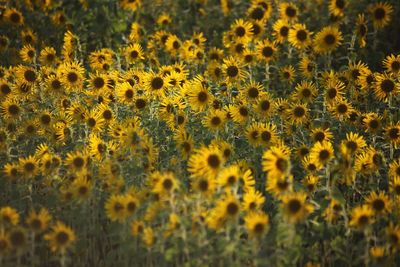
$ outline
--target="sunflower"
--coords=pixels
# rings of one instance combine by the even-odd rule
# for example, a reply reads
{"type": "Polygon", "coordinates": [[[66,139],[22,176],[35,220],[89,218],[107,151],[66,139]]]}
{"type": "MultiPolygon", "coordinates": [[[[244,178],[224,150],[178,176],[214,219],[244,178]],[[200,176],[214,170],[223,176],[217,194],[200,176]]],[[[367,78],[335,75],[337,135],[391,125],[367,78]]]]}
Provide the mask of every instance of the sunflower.
{"type": "Polygon", "coordinates": [[[225,80],[228,85],[236,84],[238,82],[243,80],[246,75],[246,73],[243,68],[244,67],[241,61],[231,56],[223,60],[223,64],[222,67],[224,75],[226,79],[227,80],[225,80]]]}
{"type": "Polygon", "coordinates": [[[372,192],[367,196],[365,200],[367,204],[371,207],[373,211],[376,215],[380,215],[385,214],[390,212],[391,207],[391,203],[390,199],[385,193],[381,191],[382,192],[372,192]]]}
{"type": "Polygon", "coordinates": [[[165,43],[166,49],[173,57],[177,56],[182,47],[182,43],[180,39],[175,35],[171,35],[173,34],[169,35],[165,43]]]}
{"type": "Polygon", "coordinates": [[[133,64],[141,61],[145,59],[143,50],[140,44],[136,43],[132,44],[131,44],[127,47],[124,50],[125,59],[128,64],[133,64]]]}
{"type": "Polygon", "coordinates": [[[276,56],[278,49],[275,42],[272,42],[266,39],[265,40],[261,40],[257,42],[256,46],[257,56],[258,59],[263,61],[265,62],[269,62],[274,60],[276,56]]]}
{"type": "Polygon", "coordinates": [[[203,125],[209,129],[214,130],[219,130],[224,128],[226,121],[226,112],[222,110],[209,110],[208,114],[204,117],[203,122],[202,120],[203,125]]]}
{"type": "Polygon", "coordinates": [[[247,214],[244,218],[244,220],[245,226],[250,238],[260,238],[266,234],[268,232],[269,228],[269,219],[268,215],[262,212],[252,212],[247,214]]]}
{"type": "Polygon", "coordinates": [[[258,4],[250,6],[250,7],[247,12],[250,19],[257,21],[265,21],[270,17],[272,10],[272,4],[264,0],[263,5],[258,5],[258,4]]]}
{"type": "Polygon", "coordinates": [[[257,82],[253,80],[250,80],[250,81],[243,85],[243,86],[239,88],[240,94],[240,95],[251,103],[253,103],[257,101],[263,94],[264,88],[262,83],[257,82]]]}
{"type": "Polygon", "coordinates": [[[265,202],[265,198],[262,194],[262,193],[256,190],[252,187],[248,187],[248,190],[246,190],[243,196],[243,201],[242,205],[244,210],[248,212],[254,212],[262,209],[264,202],[265,202]]]}
{"type": "Polygon", "coordinates": [[[230,194],[227,194],[223,196],[223,198],[218,201],[216,205],[216,211],[223,220],[229,220],[236,219],[238,216],[241,210],[241,206],[239,200],[234,195],[230,194]]]}
{"type": "Polygon", "coordinates": [[[345,84],[341,81],[339,79],[333,78],[335,79],[331,79],[324,85],[325,93],[325,100],[329,105],[329,103],[333,103],[343,98],[344,94],[345,84]]]}
{"type": "Polygon", "coordinates": [[[384,135],[387,141],[388,140],[396,149],[400,144],[400,123],[395,123],[397,124],[392,124],[385,127],[384,131],[384,135]]]}
{"type": "Polygon", "coordinates": [[[8,235],[11,247],[16,250],[19,251],[23,250],[27,245],[28,243],[28,239],[27,234],[24,228],[20,227],[16,227],[11,229],[8,235]]]}
{"type": "Polygon", "coordinates": [[[0,108],[0,112],[3,117],[3,118],[13,120],[13,121],[17,120],[21,117],[23,110],[19,100],[17,98],[13,97],[10,97],[3,101],[0,108]]]}
{"type": "Polygon", "coordinates": [[[400,90],[400,84],[395,80],[393,76],[387,73],[377,73],[375,76],[376,80],[373,84],[373,88],[375,95],[377,99],[383,101],[387,101],[389,98],[394,96],[398,94],[400,90]]]}
{"type": "Polygon", "coordinates": [[[33,232],[38,233],[36,234],[41,233],[47,229],[48,225],[52,218],[52,217],[46,208],[41,208],[39,212],[32,210],[29,214],[26,220],[26,222],[28,226],[33,232]]]}
{"type": "Polygon", "coordinates": [[[295,91],[291,96],[295,101],[299,101],[303,103],[308,103],[312,102],[317,95],[317,89],[314,83],[312,82],[307,81],[303,81],[299,83],[295,86],[295,91]]]}
{"type": "Polygon", "coordinates": [[[366,142],[363,137],[356,133],[350,132],[351,133],[346,133],[346,140],[342,141],[340,148],[343,155],[352,155],[356,154],[366,146],[366,142]]]}
{"type": "Polygon", "coordinates": [[[297,125],[303,124],[307,122],[308,120],[309,112],[307,107],[306,104],[297,103],[293,103],[295,104],[292,104],[291,108],[286,111],[286,115],[291,123],[297,125]]]}
{"type": "Polygon", "coordinates": [[[357,18],[355,31],[356,35],[358,38],[358,43],[361,49],[362,48],[366,46],[366,36],[368,32],[368,29],[367,22],[366,22],[364,14],[358,14],[357,18]]]}
{"type": "Polygon", "coordinates": [[[268,177],[272,179],[277,178],[285,177],[289,175],[291,167],[290,158],[290,149],[286,146],[282,144],[277,146],[272,146],[267,150],[263,153],[262,160],[262,170],[267,173],[268,177]]]}
{"type": "Polygon", "coordinates": [[[363,91],[368,91],[373,88],[373,85],[376,80],[375,78],[375,74],[370,70],[368,69],[363,71],[362,71],[359,77],[358,78],[358,83],[363,91]]]}
{"type": "Polygon", "coordinates": [[[20,176],[19,166],[18,163],[8,163],[3,166],[2,172],[4,175],[7,180],[8,178],[8,181],[16,181],[20,176]]]}
{"type": "Polygon", "coordinates": [[[69,227],[63,223],[59,221],[54,225],[52,227],[52,231],[44,236],[45,240],[49,241],[49,245],[52,251],[55,252],[59,252],[64,253],[72,244],[76,239],[75,233],[72,228],[69,227]]]}
{"type": "Polygon", "coordinates": [[[329,6],[329,10],[330,14],[336,17],[339,17],[344,15],[344,11],[348,3],[347,4],[347,0],[330,0],[329,6]]]}
{"type": "Polygon", "coordinates": [[[340,45],[343,38],[341,33],[337,27],[330,26],[326,26],[328,27],[325,27],[319,32],[315,35],[314,40],[314,50],[318,53],[320,54],[329,53],[335,50],[340,45]]]}
{"type": "Polygon", "coordinates": [[[354,110],[353,106],[350,104],[348,100],[343,98],[343,99],[338,100],[333,103],[330,105],[328,105],[328,109],[333,116],[340,120],[345,120],[349,119],[350,115],[354,110]]]}
{"type": "Polygon", "coordinates": [[[375,134],[379,132],[382,126],[382,117],[376,113],[374,112],[370,112],[366,114],[365,114],[362,120],[362,122],[366,128],[366,132],[370,132],[375,134]]]}
{"type": "Polygon", "coordinates": [[[32,63],[36,60],[37,52],[36,54],[36,49],[34,48],[29,44],[24,46],[23,46],[20,51],[20,56],[23,61],[27,63],[32,63]]]}
{"type": "Polygon", "coordinates": [[[332,143],[327,141],[323,141],[321,142],[316,142],[313,146],[310,151],[310,160],[314,162],[318,165],[323,166],[331,160],[334,156],[334,151],[332,143]]]}
{"type": "Polygon", "coordinates": [[[199,193],[204,196],[210,197],[211,196],[215,193],[216,185],[217,184],[216,179],[212,177],[207,177],[204,176],[200,177],[193,177],[191,180],[191,189],[192,187],[194,191],[199,193]]]}
{"type": "Polygon", "coordinates": [[[162,173],[161,176],[154,185],[153,192],[157,193],[157,194],[165,196],[169,195],[179,188],[179,183],[174,174],[175,173],[169,172],[165,172],[167,173],[162,173]]]}
{"type": "Polygon", "coordinates": [[[186,83],[183,87],[183,91],[186,92],[189,105],[195,111],[201,111],[205,110],[208,105],[212,103],[214,98],[213,96],[209,91],[209,90],[208,86],[204,86],[204,84],[200,81],[196,80],[189,83],[186,83]]]}
{"type": "Polygon", "coordinates": [[[0,256],[3,257],[7,255],[11,250],[11,246],[9,238],[9,236],[8,231],[7,233],[3,227],[1,230],[0,228],[0,256]]]}
{"type": "Polygon", "coordinates": [[[11,207],[7,206],[0,208],[0,222],[6,226],[10,226],[11,225],[15,226],[18,225],[20,218],[19,214],[17,210],[11,207]]]}
{"type": "Polygon", "coordinates": [[[35,84],[39,79],[39,73],[35,71],[36,70],[30,67],[21,65],[16,68],[16,73],[17,81],[23,84],[28,84],[26,85],[31,86],[35,84]]]}
{"type": "Polygon", "coordinates": [[[248,105],[247,105],[243,103],[236,103],[238,104],[230,105],[227,108],[227,109],[233,121],[239,124],[246,124],[246,122],[250,119],[251,115],[251,110],[248,105]]]}
{"type": "Polygon", "coordinates": [[[288,37],[288,41],[289,41],[291,45],[300,50],[305,48],[312,44],[311,38],[312,32],[309,32],[306,27],[305,24],[301,24],[297,23],[292,26],[289,30],[288,37]]]}
{"type": "Polygon", "coordinates": [[[249,41],[252,37],[253,34],[252,29],[252,25],[249,21],[245,21],[242,19],[238,19],[234,21],[234,22],[231,26],[230,30],[233,35],[237,41],[244,41],[245,43],[249,41]]]}
{"type": "Polygon", "coordinates": [[[272,34],[275,39],[276,42],[279,43],[283,43],[288,37],[290,27],[289,23],[285,20],[281,19],[278,19],[273,25],[273,30],[272,34]]]}
{"type": "Polygon", "coordinates": [[[183,130],[179,130],[175,132],[174,139],[176,143],[176,145],[178,149],[185,159],[188,158],[188,157],[194,148],[194,146],[192,136],[185,131],[183,130]]]}
{"type": "Polygon", "coordinates": [[[339,201],[333,198],[332,198],[329,203],[329,205],[328,205],[323,213],[325,220],[331,223],[336,223],[337,221],[343,213],[343,209],[342,206],[339,201]]]}
{"type": "Polygon", "coordinates": [[[255,122],[251,124],[246,128],[246,136],[249,143],[251,145],[254,147],[256,147],[259,145],[260,141],[260,131],[262,126],[263,125],[257,122],[255,122]]]}
{"type": "Polygon", "coordinates": [[[34,157],[33,156],[29,156],[25,158],[20,158],[19,161],[20,173],[26,178],[32,178],[36,176],[39,172],[39,164],[38,160],[34,157]]]}
{"type": "Polygon", "coordinates": [[[393,247],[397,249],[400,248],[400,225],[395,225],[392,223],[390,223],[389,226],[386,227],[385,231],[387,240],[391,247],[393,247]]]}
{"type": "Polygon", "coordinates": [[[85,153],[78,151],[74,151],[76,152],[69,152],[66,157],[65,161],[65,165],[75,172],[80,172],[84,171],[88,163],[87,162],[87,156],[85,153]]]}
{"type": "Polygon", "coordinates": [[[298,192],[294,192],[287,194],[282,197],[282,202],[281,207],[284,213],[286,218],[290,223],[294,223],[303,222],[307,218],[309,214],[313,212],[314,208],[311,204],[307,203],[306,202],[307,195],[304,192],[300,191],[298,192]]]}
{"type": "Polygon", "coordinates": [[[239,180],[239,167],[236,165],[232,165],[230,166],[224,167],[219,173],[217,179],[219,186],[224,187],[231,188],[238,184],[239,180]]]}
{"type": "Polygon", "coordinates": [[[45,87],[46,93],[47,93],[51,96],[57,95],[61,95],[64,91],[64,87],[62,83],[61,79],[58,75],[54,74],[53,75],[49,75],[46,79],[45,77],[45,87]]]}
{"type": "Polygon", "coordinates": [[[388,55],[383,61],[383,66],[388,73],[391,74],[399,74],[400,72],[400,55],[396,55],[390,54],[392,55],[388,55]]]}
{"type": "Polygon", "coordinates": [[[124,206],[125,201],[124,196],[120,195],[115,195],[115,194],[110,196],[107,200],[105,204],[105,208],[107,216],[111,221],[116,221],[123,222],[126,218],[128,215],[126,208],[125,204],[124,206]]]}
{"type": "Polygon", "coordinates": [[[106,74],[98,73],[94,73],[96,74],[91,73],[90,75],[89,73],[89,79],[88,84],[89,82],[89,88],[93,90],[98,91],[106,88],[108,84],[108,77],[106,74]]]}
{"type": "Polygon", "coordinates": [[[367,72],[368,70],[368,66],[364,63],[360,61],[356,63],[353,62],[349,63],[347,71],[345,73],[345,77],[342,78],[347,78],[349,81],[355,83],[353,84],[357,84],[358,80],[362,73],[367,72]]]}
{"type": "Polygon", "coordinates": [[[133,12],[135,12],[141,5],[142,0],[119,0],[119,5],[124,9],[133,12]]]}
{"type": "Polygon", "coordinates": [[[58,74],[61,79],[62,85],[64,86],[71,91],[78,91],[76,92],[82,91],[83,87],[84,75],[84,68],[80,62],[72,62],[68,63],[64,63],[59,66],[58,70],[58,74]]]}
{"type": "Polygon", "coordinates": [[[275,107],[274,102],[272,98],[269,94],[266,93],[261,95],[255,104],[253,104],[253,107],[257,116],[264,118],[272,117],[274,114],[274,109],[275,107]]]}
{"type": "Polygon", "coordinates": [[[188,170],[192,176],[198,177],[207,176],[215,177],[223,166],[225,162],[222,152],[217,148],[212,146],[208,147],[203,147],[196,149],[189,159],[188,164],[188,170]]]}
{"type": "Polygon", "coordinates": [[[310,78],[313,76],[316,69],[316,65],[315,62],[309,57],[306,56],[302,57],[299,63],[299,69],[302,75],[306,78],[310,78]]]}
{"type": "Polygon", "coordinates": [[[368,11],[370,12],[373,24],[374,27],[378,29],[382,28],[388,24],[390,24],[389,23],[391,19],[391,14],[393,11],[393,6],[390,4],[386,2],[377,2],[379,3],[370,4],[368,7],[368,11]]]}
{"type": "Polygon", "coordinates": [[[12,24],[16,26],[20,26],[24,24],[24,18],[21,12],[17,10],[14,8],[7,8],[4,12],[4,14],[3,15],[6,20],[7,21],[12,24]]]}
{"type": "Polygon", "coordinates": [[[349,224],[351,226],[361,230],[368,226],[368,225],[372,224],[373,220],[374,211],[373,210],[369,205],[364,204],[364,205],[354,207],[352,210],[351,215],[352,218],[349,224]]]}

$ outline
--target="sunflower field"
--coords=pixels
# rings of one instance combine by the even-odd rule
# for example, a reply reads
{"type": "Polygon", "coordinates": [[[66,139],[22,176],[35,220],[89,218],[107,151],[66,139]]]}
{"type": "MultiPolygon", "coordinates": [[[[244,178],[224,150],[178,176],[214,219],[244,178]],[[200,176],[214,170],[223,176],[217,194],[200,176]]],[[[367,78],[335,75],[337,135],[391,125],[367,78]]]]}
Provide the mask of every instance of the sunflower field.
{"type": "Polygon", "coordinates": [[[0,0],[0,266],[100,267],[119,266],[249,266],[400,266],[400,2],[395,0],[66,0],[0,0]]]}

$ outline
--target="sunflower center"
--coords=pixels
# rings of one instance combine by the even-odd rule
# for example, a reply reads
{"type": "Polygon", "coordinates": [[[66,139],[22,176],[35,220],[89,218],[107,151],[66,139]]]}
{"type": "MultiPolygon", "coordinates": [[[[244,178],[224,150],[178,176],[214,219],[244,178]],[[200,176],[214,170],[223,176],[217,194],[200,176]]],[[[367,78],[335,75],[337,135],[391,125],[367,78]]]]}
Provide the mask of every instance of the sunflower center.
{"type": "Polygon", "coordinates": [[[198,185],[201,192],[202,190],[203,192],[208,190],[209,184],[207,180],[203,179],[201,181],[200,180],[198,185]]]}
{"type": "Polygon", "coordinates": [[[61,87],[61,82],[58,80],[53,80],[51,83],[51,87],[56,90],[60,89],[61,87]]]}
{"type": "Polygon", "coordinates": [[[229,158],[232,152],[231,151],[229,148],[228,148],[224,149],[224,150],[223,154],[225,158],[229,158]]]}
{"type": "Polygon", "coordinates": [[[400,63],[399,61],[396,61],[392,62],[391,66],[392,70],[396,72],[400,70],[400,63]]]}
{"type": "Polygon", "coordinates": [[[135,103],[136,107],[136,108],[141,109],[143,109],[146,105],[146,101],[143,99],[137,99],[135,103]]]}
{"type": "Polygon", "coordinates": [[[36,75],[34,71],[32,70],[26,70],[24,73],[24,77],[26,80],[26,81],[30,82],[34,82],[36,79],[36,75]]]}
{"type": "Polygon", "coordinates": [[[384,19],[386,15],[386,11],[382,8],[377,8],[374,12],[374,16],[376,20],[382,20],[384,19]]]}
{"type": "Polygon", "coordinates": [[[20,247],[24,245],[26,241],[26,237],[24,233],[18,229],[10,234],[10,241],[13,247],[20,247]]]}
{"type": "Polygon", "coordinates": [[[256,130],[255,130],[251,132],[251,138],[253,139],[257,139],[259,135],[258,131],[256,130]]]}
{"type": "Polygon", "coordinates": [[[387,79],[383,81],[382,80],[381,86],[382,90],[386,93],[389,93],[393,91],[395,86],[394,82],[391,80],[387,79]]]}
{"type": "Polygon", "coordinates": [[[227,182],[229,185],[233,185],[236,181],[236,177],[233,175],[232,175],[228,177],[227,182]]]}
{"type": "Polygon", "coordinates": [[[315,140],[320,142],[324,140],[325,138],[325,134],[322,132],[317,132],[315,135],[315,140]]]}
{"type": "Polygon", "coordinates": [[[259,95],[259,90],[257,88],[253,87],[251,87],[248,91],[248,93],[249,97],[253,98],[257,98],[259,95]]]}
{"type": "Polygon", "coordinates": [[[78,75],[74,72],[70,72],[69,74],[68,72],[67,78],[70,83],[73,83],[77,81],[78,79],[78,75]]]}
{"type": "Polygon", "coordinates": [[[304,30],[299,30],[296,34],[297,39],[302,42],[306,40],[308,36],[307,32],[304,30]]]}
{"type": "Polygon", "coordinates": [[[130,99],[133,98],[133,91],[130,89],[129,89],[125,91],[125,94],[126,98],[130,99]]]}
{"type": "Polygon", "coordinates": [[[381,199],[377,199],[373,201],[372,205],[373,209],[379,212],[383,210],[385,207],[385,202],[381,199]]]}
{"type": "Polygon", "coordinates": [[[57,233],[56,238],[57,243],[61,245],[62,245],[66,244],[69,240],[69,236],[66,232],[60,231],[62,232],[57,233]]]}
{"type": "Polygon", "coordinates": [[[339,104],[337,108],[338,113],[343,114],[345,114],[347,112],[348,108],[346,104],[339,104]]]}
{"type": "Polygon", "coordinates": [[[261,102],[260,106],[263,111],[265,111],[269,110],[270,106],[270,102],[267,100],[265,100],[261,102]]]}
{"type": "Polygon", "coordinates": [[[329,34],[324,37],[324,41],[327,45],[331,45],[335,44],[336,40],[336,38],[333,34],[329,34]]]}
{"type": "Polygon", "coordinates": [[[243,37],[246,33],[246,31],[244,27],[240,26],[236,28],[235,31],[236,35],[239,37],[243,37]]]}
{"type": "Polygon", "coordinates": [[[392,128],[390,129],[389,130],[388,134],[390,138],[391,139],[396,139],[400,137],[400,130],[397,128],[392,128]]]}
{"type": "Polygon", "coordinates": [[[324,149],[325,150],[321,150],[319,154],[319,158],[323,161],[328,159],[330,157],[330,153],[329,151],[324,149]]]}
{"type": "Polygon", "coordinates": [[[254,232],[258,234],[259,234],[263,233],[264,229],[264,224],[262,223],[259,223],[255,224],[254,228],[254,232]]]}
{"type": "Polygon", "coordinates": [[[244,117],[248,116],[248,110],[244,107],[240,107],[239,110],[240,115],[244,117]]]}
{"type": "Polygon", "coordinates": [[[44,114],[40,117],[40,122],[41,120],[42,124],[48,125],[50,123],[51,119],[50,115],[46,114],[44,114]]]}
{"type": "Polygon", "coordinates": [[[278,158],[276,162],[276,167],[279,171],[283,172],[287,171],[287,170],[289,166],[289,164],[287,160],[282,158],[278,158]]]}
{"type": "Polygon", "coordinates": [[[84,159],[81,157],[77,157],[73,159],[73,164],[76,168],[80,168],[83,167],[84,163],[84,159]]]}
{"type": "Polygon", "coordinates": [[[6,84],[2,84],[0,88],[2,94],[5,95],[9,94],[11,91],[10,87],[6,84]]]}
{"type": "Polygon", "coordinates": [[[285,12],[287,16],[291,18],[295,17],[297,13],[295,8],[294,8],[290,6],[288,7],[287,7],[285,12]]]}
{"type": "Polygon", "coordinates": [[[221,162],[220,161],[219,157],[216,155],[210,155],[207,160],[209,166],[215,169],[219,167],[221,162]]]}
{"type": "Polygon", "coordinates": [[[272,136],[270,132],[268,131],[263,131],[261,134],[261,138],[264,142],[268,142],[270,141],[272,136]]]}
{"type": "Polygon", "coordinates": [[[255,24],[252,25],[253,34],[256,36],[261,32],[261,27],[259,25],[255,24]]]}
{"type": "Polygon", "coordinates": [[[206,102],[208,98],[208,96],[206,92],[199,92],[197,97],[199,102],[206,102]]]}
{"type": "Polygon", "coordinates": [[[358,220],[359,225],[363,226],[369,223],[369,217],[365,215],[361,215],[358,220]]]}
{"type": "Polygon", "coordinates": [[[293,112],[294,116],[300,118],[304,116],[305,114],[305,109],[302,107],[296,107],[293,112]]]}
{"type": "Polygon", "coordinates": [[[233,203],[229,203],[227,206],[227,213],[232,216],[237,214],[239,210],[239,206],[235,203],[231,202],[233,203]]]}
{"type": "Polygon", "coordinates": [[[211,124],[215,126],[217,126],[221,124],[221,119],[220,118],[216,116],[217,117],[213,117],[211,120],[211,124]]]}
{"type": "Polygon", "coordinates": [[[190,143],[186,142],[182,143],[182,146],[185,152],[187,152],[187,153],[191,151],[191,147],[190,143]]]}
{"type": "Polygon", "coordinates": [[[112,118],[112,112],[110,110],[107,110],[103,111],[102,115],[104,119],[109,120],[112,118]]]}
{"type": "Polygon", "coordinates": [[[173,181],[172,183],[171,179],[165,179],[162,184],[164,189],[168,190],[172,190],[171,189],[173,185],[173,181]]]}
{"type": "Polygon", "coordinates": [[[139,55],[138,51],[134,50],[130,52],[130,56],[132,59],[136,59],[139,55]]]}
{"type": "Polygon", "coordinates": [[[14,104],[13,104],[9,106],[8,109],[8,110],[10,114],[16,116],[14,115],[18,115],[20,110],[18,106],[14,104]]]}
{"type": "Polygon", "coordinates": [[[105,83],[104,79],[100,77],[96,77],[93,82],[94,86],[99,89],[103,87],[105,84],[105,83]]]}
{"type": "Polygon", "coordinates": [[[262,8],[258,7],[254,9],[253,9],[250,15],[252,19],[259,20],[261,20],[263,18],[264,14],[264,12],[262,8]]]}
{"type": "Polygon", "coordinates": [[[80,186],[78,190],[79,195],[84,195],[88,192],[88,188],[85,186],[80,186]]]}
{"type": "Polygon", "coordinates": [[[264,47],[262,50],[262,54],[264,57],[268,57],[267,58],[272,56],[273,55],[273,51],[272,47],[271,47],[267,46],[269,47],[264,47]]]}
{"type": "Polygon", "coordinates": [[[239,71],[238,67],[234,66],[228,66],[227,71],[227,75],[230,77],[236,77],[238,75],[239,71]]]}
{"type": "Polygon", "coordinates": [[[27,162],[24,166],[24,170],[29,173],[34,171],[35,169],[35,164],[31,162],[27,162]]]}
{"type": "Polygon", "coordinates": [[[287,26],[284,26],[280,28],[279,33],[281,36],[286,37],[288,35],[289,29],[287,26]]]}
{"type": "Polygon", "coordinates": [[[88,122],[89,127],[93,127],[96,126],[96,120],[94,118],[90,118],[89,117],[88,122]]]}
{"type": "Polygon", "coordinates": [[[346,147],[353,152],[357,150],[357,146],[358,147],[356,142],[352,141],[348,141],[346,144],[346,147]]]}
{"type": "Polygon", "coordinates": [[[376,129],[379,128],[379,121],[374,119],[375,120],[371,120],[369,123],[369,127],[372,129],[376,129]]]}
{"type": "Polygon", "coordinates": [[[14,24],[19,24],[21,20],[21,17],[18,13],[14,12],[10,15],[10,18],[11,22],[16,23],[14,24]]]}
{"type": "Polygon", "coordinates": [[[182,125],[185,121],[185,117],[181,115],[178,115],[177,117],[177,121],[178,125],[182,125]]]}
{"type": "Polygon", "coordinates": [[[288,207],[289,211],[293,214],[295,214],[299,212],[302,206],[301,202],[300,201],[296,199],[293,199],[288,202],[288,207]]]}
{"type": "Polygon", "coordinates": [[[336,0],[335,4],[338,9],[343,9],[345,6],[345,1],[343,0],[336,0]]]}
{"type": "Polygon", "coordinates": [[[158,77],[156,77],[152,80],[151,85],[152,89],[154,90],[158,90],[162,88],[164,83],[162,78],[158,77]]]}

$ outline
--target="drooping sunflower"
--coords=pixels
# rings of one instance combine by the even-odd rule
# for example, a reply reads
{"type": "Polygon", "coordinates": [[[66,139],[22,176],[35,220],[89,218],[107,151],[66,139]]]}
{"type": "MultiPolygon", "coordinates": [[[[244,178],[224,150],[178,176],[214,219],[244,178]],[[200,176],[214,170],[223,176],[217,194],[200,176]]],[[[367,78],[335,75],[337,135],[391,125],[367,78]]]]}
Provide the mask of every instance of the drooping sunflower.
{"type": "Polygon", "coordinates": [[[328,27],[325,27],[319,32],[315,35],[314,42],[314,50],[318,53],[320,54],[329,53],[337,49],[343,39],[342,35],[338,28],[336,27],[330,26],[326,26],[328,27]]]}
{"type": "Polygon", "coordinates": [[[297,192],[294,192],[287,194],[282,197],[282,203],[281,207],[284,213],[286,218],[290,223],[294,223],[303,222],[314,209],[313,205],[306,202],[307,194],[301,191],[297,192]]]}
{"type": "Polygon", "coordinates": [[[59,252],[64,253],[66,249],[68,249],[73,243],[76,239],[75,233],[73,229],[70,227],[59,221],[54,225],[52,227],[52,231],[44,236],[45,240],[49,241],[49,245],[52,251],[55,252],[59,252]]]}
{"type": "Polygon", "coordinates": [[[391,19],[391,14],[393,11],[393,6],[387,2],[377,2],[379,3],[375,3],[368,6],[368,11],[370,12],[373,25],[376,29],[382,28],[388,24],[390,24],[389,23],[391,19]]]}
{"type": "Polygon", "coordinates": [[[312,42],[311,38],[312,32],[308,31],[305,24],[296,23],[289,30],[288,37],[288,41],[289,41],[291,45],[300,50],[301,50],[309,46],[312,42]]]}

